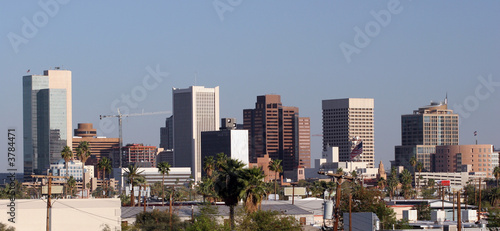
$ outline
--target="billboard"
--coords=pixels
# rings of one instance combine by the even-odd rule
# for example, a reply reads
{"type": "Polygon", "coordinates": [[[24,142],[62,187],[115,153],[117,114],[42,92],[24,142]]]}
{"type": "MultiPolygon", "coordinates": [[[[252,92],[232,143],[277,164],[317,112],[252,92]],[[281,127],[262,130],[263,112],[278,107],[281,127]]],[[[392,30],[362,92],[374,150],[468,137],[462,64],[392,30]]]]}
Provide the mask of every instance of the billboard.
{"type": "MultiPolygon", "coordinates": [[[[51,194],[62,194],[63,190],[63,186],[60,186],[54,185],[52,186],[51,187],[51,194]]],[[[48,194],[48,189],[47,187],[49,186],[42,186],[42,194],[48,194]]]]}
{"type": "MultiPolygon", "coordinates": [[[[295,190],[294,195],[297,196],[305,196],[306,194],[306,188],[304,187],[295,187],[295,190]]],[[[292,196],[293,194],[293,187],[286,187],[284,193],[285,196],[292,196]]]]}

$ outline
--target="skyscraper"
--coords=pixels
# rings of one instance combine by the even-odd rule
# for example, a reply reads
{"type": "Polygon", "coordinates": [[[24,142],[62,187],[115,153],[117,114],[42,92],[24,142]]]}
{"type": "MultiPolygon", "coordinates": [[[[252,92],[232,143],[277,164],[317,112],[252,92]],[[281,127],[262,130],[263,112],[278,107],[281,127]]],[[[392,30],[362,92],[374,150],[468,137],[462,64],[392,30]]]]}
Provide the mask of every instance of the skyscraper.
{"type": "Polygon", "coordinates": [[[243,110],[244,122],[243,128],[249,130],[249,157],[251,163],[256,163],[258,157],[263,157],[267,153],[271,159],[281,159],[283,162],[283,171],[291,171],[301,165],[307,168],[310,167],[310,126],[308,117],[299,117],[299,109],[296,107],[289,107],[283,106],[279,95],[264,95],[262,96],[257,96],[257,101],[255,104],[255,109],[247,109],[243,110]]]}
{"type": "Polygon", "coordinates": [[[432,160],[432,153],[435,153],[437,145],[458,145],[459,140],[458,119],[458,114],[454,114],[452,110],[447,108],[447,98],[442,102],[433,102],[429,105],[425,106],[413,111],[413,114],[401,115],[401,138],[402,146],[395,146],[395,160],[392,166],[403,166],[407,168],[412,167],[409,163],[410,158],[415,156],[418,162],[422,162],[426,171],[433,171],[432,160]]]}
{"type": "Polygon", "coordinates": [[[369,168],[374,168],[374,100],[370,98],[347,98],[343,99],[322,100],[323,120],[323,149],[326,150],[328,146],[339,147],[339,162],[345,162],[350,161],[350,153],[354,147],[351,141],[355,138],[361,139],[363,143],[363,151],[359,158],[363,162],[367,162],[369,168]]]}
{"type": "Polygon", "coordinates": [[[170,150],[173,149],[173,116],[169,116],[171,117],[166,118],[165,127],[161,127],[160,130],[160,148],[162,148],[166,150],[170,150]]]}
{"type": "Polygon", "coordinates": [[[72,147],[72,102],[71,71],[67,70],[61,70],[57,68],[56,70],[45,70],[43,75],[33,75],[23,76],[23,134],[24,156],[24,171],[25,179],[34,173],[41,174],[50,168],[50,163],[54,163],[61,158],[61,151],[65,145],[72,147]]]}
{"type": "Polygon", "coordinates": [[[206,88],[202,86],[192,86],[185,89],[173,88],[173,130],[174,138],[173,142],[174,154],[174,167],[190,167],[195,181],[201,180],[201,131],[214,131],[219,129],[219,87],[211,88],[206,88]]]}

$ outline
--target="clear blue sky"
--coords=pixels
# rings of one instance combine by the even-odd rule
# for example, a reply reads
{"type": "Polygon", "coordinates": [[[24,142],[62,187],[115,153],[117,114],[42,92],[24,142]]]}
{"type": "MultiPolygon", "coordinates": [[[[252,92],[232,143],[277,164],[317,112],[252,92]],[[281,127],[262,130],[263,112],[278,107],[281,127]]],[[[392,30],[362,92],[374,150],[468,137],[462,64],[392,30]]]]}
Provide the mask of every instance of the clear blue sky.
{"type": "MultiPolygon", "coordinates": [[[[477,130],[480,143],[496,144],[500,148],[500,13],[500,2],[496,1],[275,1],[240,0],[226,1],[65,1],[44,8],[36,1],[1,1],[0,7],[0,66],[2,71],[0,125],[0,149],[6,151],[6,131],[8,127],[16,127],[18,135],[18,156],[22,154],[22,77],[29,68],[32,74],[41,74],[43,70],[60,66],[73,72],[73,126],[80,122],[91,122],[99,129],[99,114],[116,114],[111,109],[113,102],[133,93],[138,93],[148,72],[147,67],[169,73],[156,87],[150,87],[143,99],[136,100],[129,108],[131,113],[171,110],[171,87],[184,88],[195,84],[209,87],[220,86],[221,117],[235,117],[242,123],[242,109],[253,108],[257,95],[274,93],[280,94],[284,105],[299,107],[301,116],[311,117],[311,134],[321,134],[321,100],[352,97],[375,98],[375,145],[376,165],[382,159],[387,167],[394,156],[394,146],[400,144],[400,116],[435,101],[442,100],[447,92],[450,106],[464,105],[460,127],[460,144],[474,143],[473,131],[477,130]],[[341,48],[349,47],[350,55],[345,55],[341,48]],[[489,76],[493,82],[484,87],[483,82],[488,81],[489,76]],[[218,3],[218,10],[214,7],[213,2],[218,3]]],[[[165,115],[133,117],[124,120],[124,141],[159,145],[159,129],[164,123],[165,115]]],[[[321,137],[313,137],[312,158],[319,158],[321,154],[321,137]]],[[[98,134],[109,137],[118,137],[117,121],[113,121],[115,129],[111,132],[98,134]]]]}

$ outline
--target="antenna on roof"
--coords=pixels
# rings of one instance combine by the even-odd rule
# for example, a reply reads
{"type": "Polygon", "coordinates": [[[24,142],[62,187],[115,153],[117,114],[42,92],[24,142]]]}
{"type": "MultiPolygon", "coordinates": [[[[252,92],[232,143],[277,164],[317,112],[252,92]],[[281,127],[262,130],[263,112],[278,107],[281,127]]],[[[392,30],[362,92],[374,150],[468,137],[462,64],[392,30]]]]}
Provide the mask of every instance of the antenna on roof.
{"type": "Polygon", "coordinates": [[[446,95],[444,103],[446,106],[448,104],[447,93],[446,91],[446,95]]]}

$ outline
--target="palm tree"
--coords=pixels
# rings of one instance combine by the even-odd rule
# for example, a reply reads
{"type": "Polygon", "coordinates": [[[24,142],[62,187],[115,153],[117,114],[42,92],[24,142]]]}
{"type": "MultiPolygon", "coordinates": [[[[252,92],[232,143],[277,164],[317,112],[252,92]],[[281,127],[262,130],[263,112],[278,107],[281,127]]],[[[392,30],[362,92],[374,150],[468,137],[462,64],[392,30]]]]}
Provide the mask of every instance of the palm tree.
{"type": "Polygon", "coordinates": [[[392,167],[391,169],[391,173],[390,177],[387,182],[387,183],[389,190],[390,198],[392,201],[395,192],[399,183],[399,178],[398,180],[397,172],[395,167],[392,167]]]}
{"type": "Polygon", "coordinates": [[[409,162],[413,169],[413,174],[415,178],[415,167],[417,163],[417,159],[416,156],[412,156],[409,161],[409,162]]]}
{"type": "Polygon", "coordinates": [[[416,165],[416,169],[419,173],[419,180],[417,182],[417,188],[419,188],[420,177],[421,173],[424,168],[423,164],[422,162],[418,162],[416,165]]]}
{"type": "Polygon", "coordinates": [[[249,169],[244,169],[241,173],[241,177],[244,184],[244,201],[246,210],[251,213],[256,211],[260,206],[262,200],[265,193],[264,180],[265,176],[262,170],[257,167],[249,169]]]}
{"type": "Polygon", "coordinates": [[[133,207],[135,206],[134,193],[134,180],[137,178],[141,177],[142,172],[145,170],[139,171],[138,167],[134,164],[135,165],[129,165],[127,169],[124,170],[125,172],[124,176],[127,177],[128,181],[130,182],[131,188],[131,206],[133,207]]]}
{"type": "Polygon", "coordinates": [[[216,162],[213,156],[206,156],[204,160],[204,164],[203,168],[209,178],[212,176],[212,172],[213,172],[215,168],[216,162]]]}
{"type": "Polygon", "coordinates": [[[76,186],[76,181],[74,177],[73,176],[69,176],[71,177],[69,178],[67,183],[69,190],[70,193],[69,193],[71,197],[73,194],[73,192],[76,186]]]}
{"type": "Polygon", "coordinates": [[[411,187],[412,181],[412,177],[410,171],[409,171],[406,169],[405,168],[401,174],[400,179],[401,180],[404,197],[405,199],[409,199],[411,187]]]}
{"type": "MultiPolygon", "coordinates": [[[[83,141],[81,142],[80,142],[76,150],[77,156],[81,161],[82,163],[82,174],[83,178],[81,179],[84,179],[85,168],[84,168],[86,160],[91,156],[91,154],[89,146],[90,146],[88,142],[87,141],[83,141]]],[[[85,190],[86,189],[86,185],[84,184],[83,186],[85,190]]]]}
{"type": "Polygon", "coordinates": [[[245,165],[240,161],[228,158],[224,158],[226,159],[225,163],[220,162],[220,169],[215,184],[215,190],[220,198],[225,202],[225,205],[230,207],[230,212],[231,230],[233,230],[235,225],[234,220],[234,208],[238,203],[238,201],[242,198],[245,186],[242,182],[240,178],[240,173],[245,165]]]}
{"type": "Polygon", "coordinates": [[[496,179],[497,183],[497,188],[498,186],[498,182],[500,178],[500,166],[499,168],[498,166],[493,169],[493,174],[496,179]]]}
{"type": "Polygon", "coordinates": [[[269,169],[270,170],[275,172],[275,179],[274,177],[275,183],[275,188],[274,192],[275,196],[275,200],[277,200],[277,189],[276,191],[277,185],[277,174],[282,172],[283,170],[282,165],[281,167],[282,160],[278,159],[274,159],[276,160],[271,160],[268,167],[269,169]]]}
{"type": "Polygon", "coordinates": [[[73,159],[73,154],[71,148],[69,146],[65,146],[61,152],[61,156],[64,160],[65,161],[66,177],[68,177],[69,173],[68,166],[68,162],[73,159]]]}
{"type": "MultiPolygon", "coordinates": [[[[145,178],[141,176],[141,177],[136,178],[135,180],[135,184],[138,185],[139,185],[138,200],[138,205],[140,208],[141,204],[141,189],[143,184],[146,183],[145,178]]],[[[144,200],[144,204],[145,202],[147,200],[144,200]]]]}
{"type": "Polygon", "coordinates": [[[105,157],[103,157],[103,158],[99,160],[98,165],[98,169],[102,170],[103,172],[103,176],[102,180],[103,184],[103,189],[106,190],[107,188],[107,184],[105,180],[106,172],[107,170],[108,174],[111,169],[111,160],[105,157]]]}
{"type": "Polygon", "coordinates": [[[344,174],[343,167],[342,169],[341,167],[337,169],[336,172],[338,174],[344,175],[342,174],[344,174]]]}
{"type": "Polygon", "coordinates": [[[164,189],[164,183],[165,175],[167,175],[168,177],[170,170],[171,165],[167,162],[161,162],[157,164],[158,172],[162,174],[162,206],[164,206],[164,196],[165,198],[164,189]]]}

